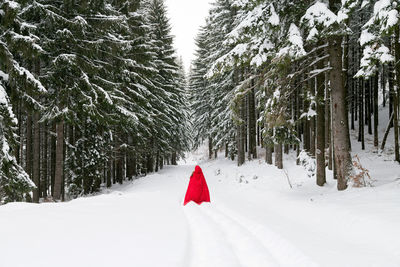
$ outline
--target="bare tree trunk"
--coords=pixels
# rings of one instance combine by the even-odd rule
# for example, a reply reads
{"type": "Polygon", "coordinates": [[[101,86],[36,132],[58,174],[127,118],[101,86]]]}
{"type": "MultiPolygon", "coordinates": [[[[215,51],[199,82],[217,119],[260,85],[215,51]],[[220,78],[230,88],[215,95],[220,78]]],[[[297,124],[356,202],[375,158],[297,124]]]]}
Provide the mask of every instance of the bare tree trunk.
{"type": "Polygon", "coordinates": [[[64,122],[62,119],[61,121],[57,123],[57,128],[56,130],[57,134],[56,155],[55,173],[54,186],[54,193],[53,198],[56,200],[61,200],[62,188],[63,178],[63,174],[64,152],[64,122]]]}
{"type": "MultiPolygon", "coordinates": [[[[255,97],[254,88],[251,89],[249,93],[249,99],[248,110],[249,108],[248,114],[249,119],[248,117],[249,126],[248,124],[249,130],[249,142],[248,159],[251,160],[251,158],[257,158],[257,154],[256,147],[257,143],[256,138],[257,133],[256,132],[256,118],[255,101],[255,97]]],[[[254,87],[254,81],[252,81],[252,87],[254,87]]]]}
{"type": "MultiPolygon", "coordinates": [[[[50,135],[51,153],[51,170],[50,174],[51,178],[51,195],[54,196],[54,190],[55,178],[56,160],[56,143],[57,137],[52,135],[50,135]]],[[[51,127],[52,133],[56,134],[56,122],[52,123],[52,129],[51,127]]]]}
{"type": "MultiPolygon", "coordinates": [[[[317,75],[316,80],[317,89],[316,94],[316,109],[317,113],[316,122],[316,143],[317,141],[316,148],[316,162],[317,166],[316,175],[316,181],[317,185],[322,186],[326,183],[325,168],[325,102],[325,85],[324,81],[325,77],[324,73],[317,75]]],[[[325,64],[321,61],[318,66],[318,69],[323,69],[325,64]]]]}
{"type": "MultiPolygon", "coordinates": [[[[162,156],[164,155],[160,156],[160,170],[163,169],[164,165],[164,156],[162,156]]],[[[134,159],[135,161],[134,160],[135,163],[135,167],[136,165],[136,155],[134,159]]],[[[135,174],[136,172],[136,166],[135,168],[135,174]]]]}
{"type": "Polygon", "coordinates": [[[238,158],[238,166],[240,166],[244,164],[245,160],[245,141],[246,141],[245,137],[245,133],[244,116],[245,103],[243,99],[242,98],[239,110],[240,118],[243,120],[240,125],[237,126],[238,131],[237,135],[238,141],[237,139],[238,150],[237,148],[238,158]]]}
{"type": "MultiPolygon", "coordinates": [[[[132,153],[128,152],[126,156],[126,175],[128,179],[128,180],[132,180],[133,174],[133,169],[132,164],[133,160],[132,157],[132,153]]],[[[156,171],[158,171],[158,167],[156,167],[156,171]]],[[[158,159],[157,162],[158,164],[158,159]]]]}
{"type": "Polygon", "coordinates": [[[371,82],[372,82],[371,78],[369,78],[366,80],[365,93],[365,123],[367,124],[368,128],[368,134],[372,134],[371,113],[371,107],[370,103],[371,95],[370,90],[371,92],[371,82]]]}
{"type": "MultiPolygon", "coordinates": [[[[349,129],[346,117],[346,103],[345,99],[346,95],[346,90],[343,83],[342,60],[342,36],[331,36],[329,39],[329,56],[331,66],[330,77],[331,92],[332,116],[333,120],[332,125],[334,143],[335,159],[335,166],[337,169],[337,175],[338,181],[337,186],[338,190],[343,190],[347,188],[347,182],[352,170],[352,164],[349,149],[349,129]]],[[[331,10],[335,12],[337,9],[336,5],[340,6],[340,0],[330,0],[329,2],[331,10]]]]}
{"type": "Polygon", "coordinates": [[[116,161],[116,180],[119,184],[123,184],[123,152],[120,146],[119,147],[117,152],[116,161]]]}
{"type": "MultiPolygon", "coordinates": [[[[146,164],[147,168],[147,172],[149,172],[150,173],[154,171],[154,159],[152,154],[148,153],[147,156],[146,164]]],[[[171,162],[173,159],[174,158],[171,158],[171,162]]]]}
{"type": "Polygon", "coordinates": [[[374,121],[374,145],[377,149],[379,145],[378,132],[378,91],[379,80],[378,79],[378,74],[377,72],[375,76],[374,77],[373,96],[373,103],[374,121]]]}
{"type": "Polygon", "coordinates": [[[42,179],[43,183],[43,197],[46,198],[47,198],[49,181],[48,180],[48,135],[48,129],[46,123],[44,123],[43,126],[43,155],[42,159],[43,177],[42,179]]]}
{"type": "Polygon", "coordinates": [[[272,148],[268,145],[266,145],[266,163],[270,165],[272,165],[272,148]]]}
{"type": "MultiPolygon", "coordinates": [[[[295,88],[294,105],[295,105],[294,112],[294,117],[295,121],[298,121],[300,116],[300,105],[301,101],[299,91],[298,81],[297,79],[295,88]]],[[[301,134],[301,124],[299,123],[297,123],[296,127],[297,135],[299,142],[300,143],[296,144],[296,165],[300,165],[300,161],[299,156],[300,152],[301,134]]]]}
{"type": "Polygon", "coordinates": [[[157,149],[156,156],[155,173],[156,172],[158,172],[159,168],[159,159],[160,157],[159,156],[160,152],[159,154],[159,149],[157,149]]]}
{"type": "Polygon", "coordinates": [[[283,157],[282,148],[282,144],[275,144],[275,165],[276,165],[278,169],[283,169],[283,157]]]}
{"type": "Polygon", "coordinates": [[[257,122],[257,118],[259,118],[259,114],[260,116],[259,112],[256,112],[257,116],[256,118],[257,132],[257,146],[261,146],[261,128],[259,124],[257,122]]]}
{"type": "Polygon", "coordinates": [[[364,90],[365,92],[364,80],[360,78],[359,81],[359,141],[360,141],[362,146],[362,150],[365,150],[364,125],[364,90]]]}
{"type": "Polygon", "coordinates": [[[385,86],[386,88],[385,72],[386,72],[385,69],[385,65],[382,65],[381,68],[381,72],[377,74],[379,75],[380,73],[380,82],[382,90],[383,100],[383,104],[382,102],[383,107],[386,107],[386,90],[385,86]]]}
{"type": "Polygon", "coordinates": [[[177,165],[177,153],[174,151],[172,154],[171,160],[171,164],[173,165],[177,165]]]}
{"type": "Polygon", "coordinates": [[[355,88],[356,82],[357,81],[353,78],[354,74],[353,70],[355,66],[354,67],[355,62],[354,49],[355,51],[354,44],[349,51],[351,50],[352,56],[351,54],[351,58],[349,54],[348,60],[352,59],[351,60],[353,65],[351,71],[349,68],[347,77],[348,81],[348,88],[350,88],[351,89],[350,94],[350,103],[351,121],[350,125],[351,130],[354,130],[355,128],[355,96],[356,96],[355,92],[356,86],[355,88]]]}
{"type": "MultiPolygon", "coordinates": [[[[302,119],[304,120],[303,125],[303,136],[304,142],[303,140],[304,146],[304,150],[308,152],[310,151],[310,123],[307,116],[306,116],[302,119]]],[[[303,93],[304,91],[303,113],[307,113],[309,110],[310,103],[308,99],[306,87],[304,87],[303,93]]]]}
{"type": "Polygon", "coordinates": [[[212,150],[213,146],[212,143],[212,139],[210,135],[208,138],[208,149],[209,159],[212,159],[212,150]]]}
{"type": "Polygon", "coordinates": [[[17,107],[16,114],[18,121],[18,128],[17,132],[18,136],[18,143],[15,151],[15,155],[17,162],[17,163],[21,165],[22,159],[21,160],[23,146],[22,129],[22,117],[21,113],[22,113],[20,101],[20,99],[17,99],[16,104],[17,107]]]}
{"type": "Polygon", "coordinates": [[[332,171],[332,152],[331,131],[331,110],[330,97],[329,82],[328,84],[329,78],[329,76],[326,72],[325,77],[325,148],[327,149],[328,155],[328,169],[332,171]]]}
{"type": "Polygon", "coordinates": [[[26,164],[26,168],[25,170],[27,174],[31,177],[32,177],[32,115],[28,114],[27,116],[26,125],[26,149],[25,154],[26,152],[25,158],[26,164]]]}
{"type": "Polygon", "coordinates": [[[381,146],[381,150],[385,150],[384,149],[386,143],[387,137],[390,131],[390,127],[393,123],[394,114],[393,112],[389,120],[384,136],[382,142],[381,146]]]}
{"type": "Polygon", "coordinates": [[[284,154],[289,154],[289,146],[290,145],[286,144],[283,146],[284,154]]]}
{"type": "MultiPolygon", "coordinates": [[[[134,152],[132,160],[132,174],[135,176],[137,176],[138,172],[137,174],[137,154],[138,153],[134,152]]],[[[163,167],[163,157],[161,157],[160,165],[160,169],[164,168],[163,167]]]]}
{"type": "Polygon", "coordinates": [[[397,90],[394,91],[393,100],[393,104],[394,120],[393,118],[394,130],[395,156],[395,160],[400,163],[399,141],[399,123],[398,119],[399,109],[400,79],[400,67],[398,63],[400,59],[400,44],[399,42],[400,28],[398,24],[395,30],[395,40],[394,44],[395,54],[395,62],[397,62],[397,65],[395,65],[396,80],[397,86],[397,90]]]}
{"type": "Polygon", "coordinates": [[[40,137],[39,118],[39,114],[38,112],[34,112],[33,119],[34,134],[33,135],[33,170],[32,174],[33,182],[35,183],[36,187],[33,191],[33,202],[37,203],[39,202],[40,194],[40,137]]]}
{"type": "MultiPolygon", "coordinates": [[[[311,132],[310,141],[310,155],[313,157],[315,157],[316,145],[315,124],[315,116],[314,116],[310,118],[310,134],[311,132]]],[[[315,81],[316,80],[312,79],[310,81],[310,92],[313,98],[315,97],[315,81]]],[[[314,110],[316,109],[315,104],[314,105],[313,103],[311,108],[314,110]]]]}
{"type": "Polygon", "coordinates": [[[244,122],[244,129],[243,134],[245,149],[245,155],[249,148],[248,143],[248,107],[248,96],[247,94],[245,98],[244,96],[243,105],[243,114],[242,118],[244,122]]]}

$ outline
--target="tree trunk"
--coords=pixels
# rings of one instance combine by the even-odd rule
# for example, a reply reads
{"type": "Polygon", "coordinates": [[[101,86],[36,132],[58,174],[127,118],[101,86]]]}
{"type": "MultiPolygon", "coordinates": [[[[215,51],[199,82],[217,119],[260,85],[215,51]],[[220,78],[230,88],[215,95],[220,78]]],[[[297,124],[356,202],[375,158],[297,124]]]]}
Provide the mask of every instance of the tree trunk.
{"type": "Polygon", "coordinates": [[[369,77],[367,81],[366,92],[367,92],[366,97],[365,107],[366,107],[365,111],[366,115],[366,122],[368,125],[368,134],[372,135],[372,125],[371,120],[372,122],[371,115],[371,97],[372,79],[370,78],[369,77]]]}
{"type": "MultiPolygon", "coordinates": [[[[133,174],[133,169],[132,164],[133,160],[132,157],[132,153],[127,153],[126,158],[127,156],[126,163],[126,175],[128,179],[128,180],[132,180],[133,174]]],[[[158,168],[155,169],[158,170],[158,168]]]]}
{"type": "Polygon", "coordinates": [[[46,198],[47,198],[49,181],[48,180],[48,135],[48,129],[46,124],[44,122],[43,127],[43,155],[42,159],[43,177],[42,179],[43,183],[43,197],[46,198]]]}
{"type": "MultiPolygon", "coordinates": [[[[389,118],[393,112],[393,104],[394,98],[393,100],[394,94],[394,67],[392,62],[389,62],[388,65],[388,77],[389,95],[389,118]]],[[[392,127],[393,127],[393,125],[389,126],[392,127]]]]}
{"type": "MultiPolygon", "coordinates": [[[[116,172],[116,168],[117,154],[114,150],[112,160],[112,184],[116,184],[117,182],[116,176],[117,178],[116,172]]],[[[115,141],[114,144],[115,146],[115,141]]],[[[115,150],[115,147],[114,148],[115,150]]]]}
{"type": "Polygon", "coordinates": [[[106,184],[107,188],[110,188],[112,185],[112,170],[113,164],[112,153],[111,151],[107,164],[107,168],[106,166],[107,170],[106,175],[107,176],[106,180],[106,184]]]}
{"type": "Polygon", "coordinates": [[[284,152],[284,154],[289,154],[289,146],[290,145],[286,144],[283,146],[284,152]]]}
{"type": "MultiPolygon", "coordinates": [[[[154,171],[154,159],[152,154],[148,153],[147,156],[147,165],[146,163],[147,168],[147,172],[151,173],[152,172],[154,171]]],[[[171,158],[171,162],[173,159],[174,158],[171,158]]]]}
{"type": "Polygon", "coordinates": [[[25,150],[26,155],[25,156],[26,166],[25,170],[27,174],[31,177],[32,177],[32,115],[28,114],[27,116],[26,125],[26,152],[25,150]]]}
{"type": "MultiPolygon", "coordinates": [[[[316,162],[317,166],[316,175],[316,181],[317,185],[322,186],[326,183],[325,168],[325,102],[325,82],[324,84],[325,75],[324,73],[317,75],[316,80],[317,89],[316,94],[316,109],[317,113],[316,122],[316,162]]],[[[323,69],[325,64],[321,61],[318,66],[319,69],[323,69]]]]}
{"type": "Polygon", "coordinates": [[[268,145],[266,145],[266,159],[265,159],[267,164],[272,165],[272,148],[268,145]]]}
{"type": "Polygon", "coordinates": [[[155,173],[156,172],[158,172],[159,168],[159,162],[160,158],[159,153],[160,155],[159,150],[160,149],[157,149],[156,156],[155,173]]]}
{"type": "Polygon", "coordinates": [[[327,149],[328,155],[328,169],[332,171],[332,152],[331,131],[331,113],[330,94],[329,85],[328,80],[329,82],[329,77],[328,73],[325,73],[325,148],[327,149]]]}
{"type": "MultiPolygon", "coordinates": [[[[351,89],[350,94],[350,103],[351,121],[350,125],[351,130],[354,130],[355,128],[355,96],[356,96],[355,92],[356,86],[355,88],[356,82],[356,80],[352,77],[354,76],[354,72],[349,69],[348,68],[348,73],[347,77],[348,83],[348,88],[350,88],[351,89]]],[[[354,44],[351,49],[352,55],[351,57],[349,55],[348,60],[351,58],[353,64],[352,69],[354,69],[355,58],[354,55],[354,44]]]]}
{"type": "Polygon", "coordinates": [[[212,147],[213,149],[212,143],[212,139],[210,135],[208,138],[208,151],[209,159],[212,159],[212,147]]]}
{"type": "Polygon", "coordinates": [[[172,154],[171,160],[171,164],[173,165],[177,165],[177,153],[174,151],[172,154]]]}
{"type": "MultiPolygon", "coordinates": [[[[137,176],[138,172],[137,174],[137,154],[135,151],[132,156],[132,174],[133,176],[137,176]]],[[[160,169],[162,169],[163,163],[163,157],[161,157],[160,165],[160,169]]]]}
{"type": "Polygon", "coordinates": [[[51,180],[51,195],[54,196],[54,190],[55,178],[56,160],[56,143],[57,137],[52,135],[55,134],[56,136],[56,124],[55,121],[52,125],[52,129],[51,129],[53,134],[50,135],[51,153],[51,174],[50,172],[51,180]]]}
{"type": "Polygon", "coordinates": [[[33,170],[32,174],[33,182],[35,183],[36,187],[33,191],[33,202],[37,203],[39,202],[40,194],[40,137],[39,118],[39,114],[38,112],[34,112],[33,119],[34,134],[33,135],[33,170]]]}
{"type": "Polygon", "coordinates": [[[390,126],[394,123],[393,122],[394,115],[393,112],[389,120],[384,136],[382,142],[381,146],[381,150],[385,150],[384,149],[386,143],[387,137],[390,131],[391,126],[390,128],[390,126]]]}
{"type": "Polygon", "coordinates": [[[278,169],[283,169],[283,157],[282,148],[282,144],[275,144],[275,165],[276,165],[278,169]]]}
{"type": "Polygon", "coordinates": [[[21,100],[19,99],[17,99],[16,103],[17,109],[16,113],[18,121],[18,128],[17,133],[19,138],[15,153],[15,155],[18,165],[19,163],[22,167],[21,161],[22,163],[22,159],[21,158],[23,154],[23,147],[22,128],[22,115],[21,100]]]}
{"type": "MultiPolygon", "coordinates": [[[[160,170],[163,169],[164,165],[164,156],[160,156],[160,170]]],[[[136,155],[134,159],[135,165],[136,166],[136,155]]],[[[135,174],[136,172],[136,167],[135,168],[135,174]]]]}
{"type": "MultiPolygon", "coordinates": [[[[248,159],[251,160],[251,158],[257,158],[257,154],[256,147],[257,143],[256,138],[257,133],[256,132],[256,126],[257,128],[256,121],[255,98],[254,88],[252,88],[249,93],[248,116],[249,137],[249,142],[248,159]]],[[[254,81],[252,81],[252,87],[254,87],[254,81]]]]}
{"type": "Polygon", "coordinates": [[[238,150],[237,148],[238,158],[238,166],[240,166],[244,164],[245,160],[245,134],[244,115],[244,111],[245,107],[244,105],[245,103],[243,98],[241,101],[241,103],[239,109],[240,119],[241,117],[242,121],[237,127],[238,131],[237,135],[238,141],[237,139],[238,150]]]}
{"type": "MultiPolygon", "coordinates": [[[[315,157],[316,144],[315,127],[315,116],[314,116],[310,118],[310,151],[309,151],[311,156],[314,157],[315,157]]],[[[312,79],[310,81],[310,92],[313,98],[315,98],[315,81],[316,80],[312,79]]],[[[311,107],[314,111],[316,109],[315,104],[312,104],[311,107]]]]}
{"type": "Polygon", "coordinates": [[[119,184],[123,184],[123,152],[121,148],[119,146],[116,158],[116,180],[119,184]]]}
{"type": "MultiPolygon", "coordinates": [[[[304,150],[307,152],[311,151],[310,150],[310,123],[307,116],[306,115],[303,119],[303,136],[304,150]]],[[[308,99],[306,87],[305,86],[303,91],[304,93],[303,112],[304,113],[308,113],[309,109],[310,103],[308,99]]]]}
{"type": "Polygon", "coordinates": [[[358,141],[360,141],[362,146],[362,150],[365,150],[365,146],[364,123],[364,90],[365,92],[364,80],[360,78],[359,81],[359,136],[358,141]]]}
{"type": "MultiPolygon", "coordinates": [[[[299,83],[297,79],[295,89],[294,103],[295,107],[294,112],[295,121],[298,121],[300,116],[300,106],[301,100],[299,92],[299,87],[298,85],[299,83]]],[[[300,165],[300,161],[299,156],[300,152],[301,134],[301,124],[299,123],[296,124],[297,137],[300,143],[296,144],[296,165],[300,165]]]]}
{"type": "Polygon", "coordinates": [[[374,145],[377,149],[379,145],[378,132],[378,91],[379,80],[378,79],[378,73],[376,73],[374,77],[373,96],[373,103],[374,121],[374,145]]]}
{"type": "Polygon", "coordinates": [[[383,100],[383,104],[382,102],[383,107],[386,107],[386,90],[385,86],[386,88],[385,71],[385,65],[382,65],[381,68],[381,72],[377,74],[379,75],[380,73],[380,82],[382,90],[383,100]]]}
{"type": "MultiPolygon", "coordinates": [[[[331,96],[332,114],[332,127],[334,144],[335,158],[334,156],[335,166],[337,169],[337,186],[338,190],[343,190],[347,188],[347,182],[351,173],[352,165],[349,149],[350,138],[349,137],[349,129],[346,118],[346,90],[343,83],[342,62],[342,36],[331,36],[329,39],[329,56],[331,68],[330,73],[331,96]]],[[[331,10],[335,11],[337,3],[340,7],[340,0],[330,0],[329,2],[331,10]]]]}
{"type": "Polygon", "coordinates": [[[400,60],[400,44],[399,42],[400,28],[398,24],[395,30],[395,39],[394,43],[395,53],[395,62],[398,62],[395,66],[397,89],[394,93],[393,98],[393,104],[394,120],[393,118],[394,130],[395,156],[395,160],[400,163],[399,141],[399,124],[398,120],[399,110],[399,101],[400,87],[399,89],[400,83],[400,67],[398,63],[400,60]]]}
{"type": "Polygon", "coordinates": [[[56,131],[57,133],[56,154],[55,172],[54,187],[54,194],[53,196],[54,200],[61,200],[62,189],[63,175],[64,152],[64,122],[62,119],[61,121],[57,123],[57,127],[56,131]]]}

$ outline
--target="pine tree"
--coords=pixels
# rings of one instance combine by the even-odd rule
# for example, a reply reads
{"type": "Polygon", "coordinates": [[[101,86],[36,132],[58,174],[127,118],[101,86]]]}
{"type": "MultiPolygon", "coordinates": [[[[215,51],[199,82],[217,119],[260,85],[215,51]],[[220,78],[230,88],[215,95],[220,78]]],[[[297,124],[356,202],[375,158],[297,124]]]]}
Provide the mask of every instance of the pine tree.
{"type": "MultiPolygon", "coordinates": [[[[26,173],[17,162],[19,159],[20,140],[16,133],[17,123],[22,123],[17,121],[13,111],[13,103],[17,104],[24,107],[28,112],[35,110],[39,110],[43,108],[38,99],[46,90],[32,70],[32,64],[37,56],[41,55],[43,50],[38,43],[38,39],[33,32],[34,26],[24,22],[21,14],[25,7],[29,5],[30,1],[26,2],[4,1],[0,4],[0,29],[2,33],[0,37],[0,72],[2,77],[0,86],[2,91],[1,112],[2,122],[0,123],[2,128],[0,136],[2,144],[2,176],[0,188],[0,201],[12,201],[30,198],[27,194],[33,188],[33,201],[38,202],[38,191],[39,183],[38,178],[37,165],[35,165],[35,180],[36,186],[31,181],[29,177],[30,172],[26,173]],[[17,154],[18,160],[13,156],[17,154]],[[14,150],[14,155],[9,153],[14,150]]],[[[29,163],[31,159],[29,154],[27,154],[27,159],[29,163]]]]}
{"type": "MultiPolygon", "coordinates": [[[[361,60],[360,69],[357,73],[356,77],[364,77],[367,79],[371,77],[378,77],[379,64],[387,64],[391,65],[393,61],[397,63],[400,59],[400,46],[397,40],[399,39],[400,11],[399,7],[400,3],[399,1],[376,1],[373,7],[373,11],[368,21],[363,25],[363,29],[360,38],[360,45],[363,46],[363,56],[361,60]],[[390,47],[386,46],[385,40],[386,38],[393,39],[393,45],[390,45],[391,40],[389,43],[390,47]]],[[[398,120],[399,108],[399,89],[397,91],[391,91],[391,98],[393,101],[393,120],[394,126],[395,160],[400,162],[399,141],[399,124],[398,120]]],[[[398,89],[400,84],[400,68],[396,65],[395,69],[397,85],[398,89]]],[[[364,9],[368,8],[368,5],[364,5],[364,9]]],[[[377,95],[377,89],[373,92],[377,95]]]]}
{"type": "Polygon", "coordinates": [[[17,162],[13,154],[16,148],[16,131],[17,121],[13,112],[11,106],[8,96],[4,87],[3,88],[3,83],[8,81],[8,76],[1,72],[3,81],[0,80],[0,160],[0,204],[15,201],[21,201],[29,199],[28,193],[36,187],[27,174],[17,162]]]}

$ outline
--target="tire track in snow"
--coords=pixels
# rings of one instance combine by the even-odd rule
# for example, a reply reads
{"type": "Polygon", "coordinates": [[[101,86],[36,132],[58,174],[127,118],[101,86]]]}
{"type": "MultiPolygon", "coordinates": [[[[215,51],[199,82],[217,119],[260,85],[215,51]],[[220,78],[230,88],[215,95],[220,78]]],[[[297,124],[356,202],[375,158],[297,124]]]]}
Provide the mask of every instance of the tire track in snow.
{"type": "Polygon", "coordinates": [[[218,213],[229,218],[246,229],[261,242],[264,248],[269,251],[279,264],[279,266],[290,267],[318,267],[318,265],[288,241],[282,237],[277,233],[265,226],[239,215],[231,209],[222,206],[224,211],[214,205],[212,208],[214,213],[218,213]]]}
{"type": "Polygon", "coordinates": [[[279,266],[277,262],[266,247],[262,243],[260,239],[252,233],[244,226],[222,212],[215,210],[214,206],[204,206],[199,209],[211,219],[215,224],[219,225],[220,229],[224,232],[241,264],[244,267],[272,267],[279,266]]]}
{"type": "Polygon", "coordinates": [[[191,267],[242,267],[232,247],[230,242],[227,242],[227,237],[218,224],[217,224],[207,216],[201,212],[199,212],[199,207],[195,206],[191,203],[184,207],[184,211],[188,221],[191,238],[188,245],[190,248],[190,252],[185,256],[185,260],[190,256],[189,265],[191,267]]]}
{"type": "Polygon", "coordinates": [[[186,229],[187,233],[186,240],[186,244],[183,257],[182,264],[181,266],[184,267],[190,266],[190,262],[192,257],[193,244],[192,230],[192,228],[187,217],[186,212],[184,216],[187,222],[187,226],[186,229]]]}

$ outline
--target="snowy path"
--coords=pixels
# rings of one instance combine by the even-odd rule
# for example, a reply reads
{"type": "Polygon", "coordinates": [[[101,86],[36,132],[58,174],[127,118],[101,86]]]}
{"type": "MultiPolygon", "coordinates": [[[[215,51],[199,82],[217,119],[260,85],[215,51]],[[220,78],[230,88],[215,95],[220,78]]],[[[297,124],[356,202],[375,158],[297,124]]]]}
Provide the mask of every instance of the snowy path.
{"type": "Polygon", "coordinates": [[[268,249],[263,246],[262,242],[245,227],[231,218],[218,211],[213,210],[213,207],[206,205],[202,207],[187,207],[186,214],[192,230],[193,237],[192,242],[191,262],[190,267],[201,266],[241,266],[246,267],[269,266],[273,267],[278,266],[277,262],[272,256],[268,249]]]}
{"type": "MultiPolygon", "coordinates": [[[[355,203],[356,209],[344,209],[334,205],[337,200],[336,190],[326,200],[321,192],[314,196],[312,202],[306,193],[308,189],[300,187],[299,191],[289,191],[285,180],[269,168],[267,176],[264,169],[256,169],[257,163],[237,169],[232,162],[221,160],[202,164],[210,190],[212,203],[199,206],[190,202],[185,208],[182,204],[190,173],[194,170],[194,165],[170,166],[158,173],[115,188],[107,194],[79,199],[62,204],[40,204],[14,203],[0,207],[0,267],[70,266],[95,267],[107,266],[170,267],[258,267],[291,266],[295,267],[334,266],[400,266],[398,217],[386,220],[384,216],[365,215],[360,208],[360,203],[355,203]],[[237,182],[238,175],[243,175],[248,180],[252,179],[254,172],[260,177],[246,184],[237,182]]],[[[375,191],[374,199],[377,206],[385,204],[379,201],[379,193],[375,191]]],[[[400,210],[396,207],[390,211],[395,213],[400,210]]],[[[368,203],[369,208],[374,208],[372,204],[368,203]]],[[[349,194],[343,197],[353,197],[349,194]]]]}

